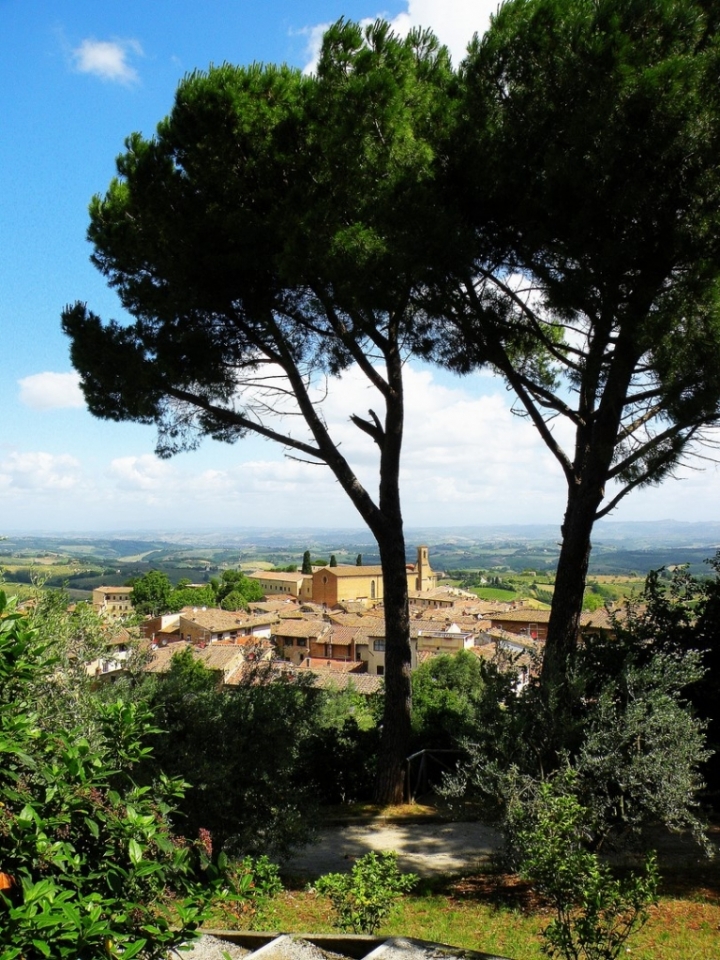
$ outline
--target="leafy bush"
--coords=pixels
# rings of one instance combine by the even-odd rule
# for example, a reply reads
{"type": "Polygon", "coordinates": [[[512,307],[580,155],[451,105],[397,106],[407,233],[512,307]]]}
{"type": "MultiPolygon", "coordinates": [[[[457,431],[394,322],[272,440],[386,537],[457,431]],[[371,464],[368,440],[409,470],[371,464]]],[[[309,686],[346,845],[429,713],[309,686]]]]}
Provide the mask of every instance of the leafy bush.
{"type": "Polygon", "coordinates": [[[382,708],[381,695],[365,696],[349,688],[345,690],[315,690],[310,693],[309,707],[313,719],[302,747],[304,776],[307,782],[312,784],[315,795],[321,804],[351,803],[369,799],[372,795],[380,735],[378,723],[382,708]]]}
{"type": "Polygon", "coordinates": [[[237,929],[250,929],[259,924],[265,924],[268,919],[268,906],[273,897],[277,896],[283,889],[278,867],[265,856],[255,859],[248,856],[239,861],[230,863],[225,872],[223,889],[216,902],[220,909],[224,924],[237,929]]]}
{"type": "Polygon", "coordinates": [[[201,828],[210,831],[216,848],[232,856],[263,855],[283,857],[293,848],[308,841],[312,827],[313,787],[304,778],[301,763],[303,747],[312,724],[307,682],[270,681],[260,673],[230,691],[219,687],[216,674],[195,661],[190,650],[174,655],[169,672],[160,680],[149,679],[146,689],[147,702],[162,732],[153,736],[154,760],[144,768],[145,783],[151,781],[157,766],[170,775],[187,779],[191,784],[179,805],[185,829],[194,837],[201,828]]]}
{"type": "Polygon", "coordinates": [[[18,615],[0,592],[0,752],[4,758],[0,773],[0,867],[11,884],[0,892],[0,953],[4,959],[90,960],[101,955],[152,958],[164,956],[168,948],[188,939],[204,915],[213,883],[199,884],[194,877],[204,868],[206,880],[217,879],[201,846],[173,835],[169,824],[177,802],[182,799],[184,783],[161,776],[150,786],[138,786],[132,773],[149,755],[150,714],[137,704],[98,704],[95,736],[91,745],[82,729],[48,729],[39,724],[32,696],[41,678],[51,686],[56,666],[26,618],[18,615]]]}
{"type": "Polygon", "coordinates": [[[482,662],[468,651],[463,650],[455,654],[437,656],[422,664],[412,674],[413,711],[412,720],[414,739],[418,747],[451,748],[457,747],[460,739],[471,737],[478,722],[478,715],[482,708],[485,692],[484,670],[482,662]]]}
{"type": "Polygon", "coordinates": [[[632,874],[623,880],[614,878],[609,868],[586,845],[593,833],[588,828],[590,812],[579,803],[574,792],[576,774],[568,770],[541,783],[532,798],[517,806],[511,813],[520,862],[519,871],[552,905],[556,917],[543,931],[545,952],[551,957],[562,957],[566,960],[614,960],[624,951],[628,938],[647,921],[647,907],[656,901],[658,878],[654,857],[647,857],[643,875],[632,874]]]}
{"type": "Polygon", "coordinates": [[[702,671],[694,676],[683,691],[697,714],[707,722],[707,737],[708,755],[701,767],[702,774],[711,790],[720,792],[720,700],[718,684],[720,673],[720,552],[708,562],[713,571],[714,576],[703,578],[693,577],[684,568],[654,571],[647,578],[641,605],[631,613],[630,621],[618,625],[620,636],[629,638],[639,650],[661,649],[665,651],[699,656],[702,671]]]}
{"type": "Polygon", "coordinates": [[[357,860],[350,874],[328,874],[319,878],[315,885],[316,891],[330,899],[337,916],[337,925],[341,930],[358,934],[373,934],[391,913],[396,900],[403,894],[410,891],[419,879],[413,874],[400,874],[397,864],[397,855],[393,852],[371,852],[357,860]]]}
{"type": "Polygon", "coordinates": [[[503,684],[503,678],[487,674],[482,720],[464,744],[470,759],[444,789],[450,796],[476,792],[495,806],[502,825],[519,789],[530,790],[554,771],[569,765],[576,771],[575,790],[578,801],[592,812],[593,843],[641,841],[648,828],[661,824],[670,829],[691,829],[700,843],[704,845],[704,827],[698,816],[698,794],[703,782],[699,771],[707,755],[703,722],[695,715],[686,691],[704,675],[698,653],[648,639],[640,644],[632,630],[613,638],[587,637],[578,654],[571,708],[560,729],[534,683],[517,695],[503,684]]]}

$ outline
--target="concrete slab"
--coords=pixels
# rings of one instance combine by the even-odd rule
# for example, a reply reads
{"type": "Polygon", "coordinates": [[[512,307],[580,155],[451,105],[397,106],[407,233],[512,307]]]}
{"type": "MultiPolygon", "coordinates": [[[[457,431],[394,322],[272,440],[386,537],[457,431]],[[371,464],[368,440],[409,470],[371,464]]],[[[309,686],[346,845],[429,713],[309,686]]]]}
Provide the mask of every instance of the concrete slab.
{"type": "Polygon", "coordinates": [[[363,960],[508,960],[505,958],[479,952],[411,938],[394,937],[387,940],[366,956],[363,960]]]}

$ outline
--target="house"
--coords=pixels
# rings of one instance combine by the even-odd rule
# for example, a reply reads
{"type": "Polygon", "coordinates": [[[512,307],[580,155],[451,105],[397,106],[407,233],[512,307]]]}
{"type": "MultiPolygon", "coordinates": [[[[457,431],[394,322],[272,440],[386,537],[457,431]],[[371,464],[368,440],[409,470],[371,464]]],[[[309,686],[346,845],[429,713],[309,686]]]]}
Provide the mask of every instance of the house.
{"type": "Polygon", "coordinates": [[[186,607],[179,615],[178,631],[182,641],[188,641],[195,645],[205,645],[224,640],[233,640],[243,636],[263,637],[270,638],[273,626],[279,621],[278,615],[270,614],[262,616],[249,617],[239,612],[230,612],[217,608],[196,609],[186,607]]]}
{"type": "Polygon", "coordinates": [[[290,596],[301,599],[312,599],[312,576],[309,574],[267,571],[257,571],[248,575],[249,579],[256,580],[267,598],[280,595],[290,596]]]}
{"type": "Polygon", "coordinates": [[[299,664],[310,654],[311,647],[317,649],[323,638],[329,635],[333,627],[325,621],[300,618],[285,618],[273,627],[271,636],[279,655],[284,659],[299,664]]]}
{"type": "MultiPolygon", "coordinates": [[[[493,628],[499,628],[511,633],[528,637],[534,640],[546,641],[547,637],[549,620],[551,611],[547,609],[533,609],[525,607],[518,609],[486,614],[493,628]]],[[[612,633],[613,629],[612,618],[606,609],[602,608],[592,612],[582,612],[580,620],[580,634],[594,633],[612,633]]]]}
{"type": "Polygon", "coordinates": [[[435,629],[413,624],[413,649],[416,654],[415,665],[417,661],[417,655],[421,653],[433,653],[434,655],[453,654],[465,649],[473,648],[476,644],[476,638],[474,633],[465,631],[455,622],[442,629],[435,629]]]}
{"type": "Polygon", "coordinates": [[[154,650],[145,669],[148,673],[161,674],[166,673],[170,668],[173,656],[186,649],[191,649],[194,659],[204,664],[207,668],[216,672],[223,682],[233,674],[246,660],[247,652],[243,646],[225,645],[213,645],[201,649],[188,642],[182,642],[154,650]]]}
{"type": "Polygon", "coordinates": [[[131,600],[132,587],[124,586],[99,586],[93,590],[92,605],[95,612],[103,615],[116,616],[122,616],[132,612],[133,608],[131,600]]]}
{"type": "Polygon", "coordinates": [[[362,631],[357,626],[341,626],[333,624],[328,624],[328,630],[316,638],[310,640],[309,647],[309,658],[329,663],[329,661],[351,663],[356,663],[360,660],[357,647],[358,638],[363,639],[362,631]]]}
{"type": "MultiPolygon", "coordinates": [[[[327,608],[334,607],[345,602],[358,601],[371,605],[382,601],[384,596],[382,568],[380,565],[373,566],[339,565],[334,567],[326,566],[315,571],[312,576],[312,602],[327,608]]],[[[408,590],[421,591],[435,589],[436,577],[430,567],[427,546],[419,546],[417,550],[417,563],[407,565],[408,590]]]]}
{"type": "Polygon", "coordinates": [[[99,680],[114,680],[127,669],[127,662],[132,650],[133,640],[129,631],[123,627],[117,627],[111,625],[106,628],[105,650],[95,659],[85,664],[87,674],[99,680]]]}
{"type": "Polygon", "coordinates": [[[488,613],[487,618],[490,622],[492,628],[498,628],[510,633],[529,637],[535,640],[546,640],[550,613],[550,609],[537,609],[524,608],[512,610],[506,610],[488,613]]]}
{"type": "Polygon", "coordinates": [[[493,661],[501,672],[513,672],[515,676],[514,688],[516,693],[520,693],[529,682],[531,676],[538,668],[542,655],[543,643],[498,629],[493,631],[487,636],[488,642],[473,648],[472,652],[481,659],[493,661]]]}
{"type": "Polygon", "coordinates": [[[456,587],[445,587],[423,590],[409,589],[409,603],[411,610],[424,609],[451,609],[456,606],[459,600],[477,601],[477,597],[473,594],[456,587]]]}

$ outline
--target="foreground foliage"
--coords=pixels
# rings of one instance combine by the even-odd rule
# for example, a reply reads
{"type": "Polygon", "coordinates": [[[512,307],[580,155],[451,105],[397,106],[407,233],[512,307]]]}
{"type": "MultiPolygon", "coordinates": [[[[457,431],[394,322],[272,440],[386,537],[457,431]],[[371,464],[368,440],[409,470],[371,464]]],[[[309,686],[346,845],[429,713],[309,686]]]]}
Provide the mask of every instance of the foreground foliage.
{"type": "MultiPolygon", "coordinates": [[[[588,637],[580,651],[573,679],[573,710],[560,731],[553,713],[547,710],[537,685],[532,683],[518,695],[513,688],[511,676],[486,667],[487,695],[482,723],[464,743],[470,759],[443,788],[451,796],[479,794],[495,811],[501,824],[506,825],[509,811],[537,792],[539,785],[556,771],[569,766],[574,772],[572,792],[590,813],[587,842],[591,846],[643,843],[649,829],[660,824],[671,830],[691,830],[700,844],[704,843],[703,822],[699,814],[698,794],[703,785],[701,768],[707,756],[704,721],[697,717],[688,698],[688,689],[703,677],[704,671],[697,651],[684,651],[661,640],[638,643],[630,630],[615,638],[588,637]]],[[[514,841],[511,830],[507,836],[511,847],[514,841]]]]}
{"type": "MultiPolygon", "coordinates": [[[[550,918],[546,907],[516,875],[490,872],[466,877],[460,880],[426,883],[400,899],[392,916],[382,924],[378,934],[414,937],[523,960],[542,960],[542,931],[550,918]]],[[[641,960],[708,960],[717,956],[717,932],[720,925],[720,905],[716,871],[703,882],[696,867],[693,871],[694,885],[682,887],[682,893],[661,894],[657,905],[649,908],[649,920],[634,937],[628,957],[641,960]]],[[[270,923],[258,928],[269,930],[333,932],[335,916],[329,901],[313,892],[292,889],[273,900],[274,914],[270,923]]]]}
{"type": "Polygon", "coordinates": [[[223,928],[240,929],[256,929],[268,918],[272,916],[271,904],[273,899],[283,891],[283,887],[278,867],[265,856],[255,858],[247,856],[240,860],[228,863],[225,872],[223,886],[215,903],[216,916],[219,912],[219,926],[223,928]]]}
{"type": "Polygon", "coordinates": [[[556,916],[543,930],[545,952],[551,957],[560,957],[566,960],[615,960],[624,950],[628,938],[648,920],[648,906],[657,900],[658,876],[654,856],[646,859],[644,875],[632,874],[626,879],[616,879],[607,865],[585,847],[590,812],[580,804],[572,791],[576,775],[569,770],[542,783],[531,803],[526,802],[511,812],[520,862],[520,872],[551,904],[556,916]]]}
{"type": "Polygon", "coordinates": [[[143,765],[143,782],[151,782],[158,767],[169,775],[187,779],[190,784],[179,803],[184,828],[194,837],[201,829],[209,831],[216,850],[237,856],[264,854],[278,858],[309,839],[313,819],[310,813],[315,805],[312,783],[303,778],[303,750],[312,722],[308,685],[301,682],[267,682],[261,670],[230,691],[221,687],[216,674],[194,659],[189,649],[174,655],[169,672],[161,679],[151,678],[140,692],[160,728],[152,737],[154,751],[151,760],[143,765]]]}
{"type": "Polygon", "coordinates": [[[150,755],[147,739],[152,727],[148,712],[136,704],[98,702],[92,745],[83,729],[44,728],[34,708],[32,696],[41,678],[49,688],[55,682],[54,662],[25,617],[18,614],[0,592],[0,804],[0,867],[4,880],[0,895],[0,956],[5,960],[21,956],[25,960],[88,960],[101,956],[156,958],[165,955],[168,948],[187,940],[206,913],[215,875],[201,845],[192,844],[172,833],[171,820],[177,802],[182,799],[184,784],[161,775],[150,785],[139,786],[133,773],[150,755]]]}
{"type": "Polygon", "coordinates": [[[342,931],[360,934],[374,934],[391,913],[398,898],[415,886],[418,878],[412,874],[401,874],[397,865],[397,855],[393,852],[370,852],[357,860],[349,874],[334,873],[321,876],[315,884],[316,892],[329,898],[335,911],[337,925],[342,931]]]}

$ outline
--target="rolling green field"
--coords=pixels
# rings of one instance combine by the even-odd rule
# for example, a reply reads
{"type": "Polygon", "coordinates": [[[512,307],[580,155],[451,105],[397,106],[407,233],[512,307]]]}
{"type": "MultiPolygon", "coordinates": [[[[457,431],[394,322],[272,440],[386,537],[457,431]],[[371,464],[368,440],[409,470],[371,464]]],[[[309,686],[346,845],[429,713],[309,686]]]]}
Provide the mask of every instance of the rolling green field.
{"type": "MultiPolygon", "coordinates": [[[[40,586],[69,589],[74,597],[89,596],[93,588],[100,585],[122,585],[154,568],[166,573],[174,584],[182,578],[201,584],[230,567],[248,571],[301,564],[304,550],[310,549],[313,557],[327,557],[334,553],[339,564],[353,563],[360,552],[365,564],[379,564],[377,549],[364,533],[321,534],[290,531],[285,535],[279,533],[229,537],[223,543],[218,535],[206,542],[188,535],[173,541],[131,538],[7,537],[0,543],[0,570],[8,588],[40,586]]],[[[512,537],[473,541],[468,537],[449,539],[419,531],[412,540],[408,536],[407,561],[414,561],[415,543],[426,542],[430,548],[430,561],[435,572],[449,571],[449,582],[472,590],[484,599],[498,601],[531,598],[546,605],[551,602],[558,547],[556,539],[532,540],[512,537]],[[499,580],[506,589],[496,588],[499,580]]],[[[692,573],[701,575],[708,572],[704,561],[715,553],[714,545],[672,544],[639,539],[635,541],[597,542],[593,550],[586,598],[589,609],[640,593],[646,574],[653,569],[687,563],[692,573]]]]}

